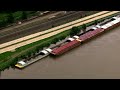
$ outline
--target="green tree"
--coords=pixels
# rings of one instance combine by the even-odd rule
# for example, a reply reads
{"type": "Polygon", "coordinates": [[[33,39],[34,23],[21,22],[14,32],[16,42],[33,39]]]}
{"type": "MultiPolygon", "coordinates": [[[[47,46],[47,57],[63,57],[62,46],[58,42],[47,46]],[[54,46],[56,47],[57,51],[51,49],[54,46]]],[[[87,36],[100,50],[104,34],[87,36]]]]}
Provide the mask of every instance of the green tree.
{"type": "Polygon", "coordinates": [[[65,34],[64,36],[62,36],[61,35],[60,40],[62,40],[66,38],[65,34]]]}
{"type": "Polygon", "coordinates": [[[40,46],[37,47],[42,50],[44,46],[42,43],[40,46]]]}
{"type": "Polygon", "coordinates": [[[27,19],[27,13],[24,11],[23,10],[21,18],[22,20],[27,19]]]}
{"type": "Polygon", "coordinates": [[[21,55],[20,58],[23,59],[27,56],[24,55],[21,55]]]}
{"type": "Polygon", "coordinates": [[[95,20],[94,23],[96,26],[98,24],[98,20],[95,20]]]}
{"type": "Polygon", "coordinates": [[[40,49],[39,47],[36,47],[36,51],[37,53],[41,50],[40,49]]]}
{"type": "Polygon", "coordinates": [[[32,52],[28,52],[27,56],[30,57],[31,57],[32,52]]]}
{"type": "Polygon", "coordinates": [[[84,33],[86,30],[86,24],[83,24],[82,27],[84,33]]]}
{"type": "Polygon", "coordinates": [[[20,57],[16,57],[16,58],[12,60],[11,66],[13,66],[18,62],[19,58],[20,57]]]}
{"type": "Polygon", "coordinates": [[[82,27],[84,29],[86,29],[86,24],[83,24],[82,27]]]}
{"type": "Polygon", "coordinates": [[[32,52],[32,55],[35,56],[36,51],[35,48],[32,52]]]}
{"type": "Polygon", "coordinates": [[[53,39],[52,44],[56,44],[59,40],[57,37],[53,39]]]}
{"type": "Polygon", "coordinates": [[[7,17],[7,22],[9,23],[13,23],[14,22],[14,18],[12,13],[9,13],[7,17]]]}
{"type": "Polygon", "coordinates": [[[0,20],[0,27],[3,27],[7,25],[7,24],[6,20],[2,20],[1,22],[0,20]]]}
{"type": "Polygon", "coordinates": [[[46,47],[49,47],[50,45],[49,41],[47,44],[46,42],[46,47]]]}
{"type": "Polygon", "coordinates": [[[70,34],[72,36],[78,34],[80,31],[81,30],[77,27],[72,27],[70,34]]]}

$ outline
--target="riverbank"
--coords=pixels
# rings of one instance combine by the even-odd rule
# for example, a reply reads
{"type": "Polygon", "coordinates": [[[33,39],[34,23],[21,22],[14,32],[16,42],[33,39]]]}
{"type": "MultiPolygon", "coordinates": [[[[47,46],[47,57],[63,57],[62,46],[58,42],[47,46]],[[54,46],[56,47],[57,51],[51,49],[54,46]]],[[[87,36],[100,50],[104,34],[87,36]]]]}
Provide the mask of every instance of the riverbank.
{"type": "MultiPolygon", "coordinates": [[[[36,51],[36,47],[39,47],[39,49],[45,47],[46,45],[46,47],[50,45],[52,41],[53,44],[53,40],[54,41],[57,41],[55,42],[54,43],[58,42],[61,37],[63,39],[71,34],[70,33],[71,30],[67,30],[63,32],[49,38],[47,38],[37,42],[24,46],[17,49],[16,50],[16,51],[9,53],[11,52],[5,53],[0,55],[1,58],[2,56],[3,61],[0,62],[1,66],[0,64],[0,69],[2,70],[6,68],[7,67],[9,67],[8,64],[10,65],[14,65],[20,58],[21,60],[21,57],[26,56],[29,52],[33,52],[32,53],[36,51]],[[4,56],[6,55],[11,55],[8,57],[4,56]],[[56,40],[57,37],[58,40],[56,40]],[[2,63],[3,62],[5,63],[2,63]]],[[[88,26],[94,24],[94,22],[89,22],[91,23],[87,23],[86,26],[88,26]]],[[[79,26],[79,29],[82,29],[82,26],[79,26]]],[[[105,19],[103,19],[98,20],[101,21],[105,19]]],[[[107,16],[106,18],[108,18],[107,16]]]]}

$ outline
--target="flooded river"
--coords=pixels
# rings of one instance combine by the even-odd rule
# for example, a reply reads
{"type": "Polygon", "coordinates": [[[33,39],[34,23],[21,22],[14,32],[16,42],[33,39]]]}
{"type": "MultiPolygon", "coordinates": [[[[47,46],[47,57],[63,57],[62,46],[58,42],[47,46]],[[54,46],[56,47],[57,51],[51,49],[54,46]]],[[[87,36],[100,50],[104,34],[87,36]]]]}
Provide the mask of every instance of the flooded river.
{"type": "Polygon", "coordinates": [[[120,27],[117,28],[106,33],[96,38],[91,40],[83,45],[76,48],[59,57],[55,58],[49,57],[49,56],[29,66],[22,70],[17,69],[13,69],[11,68],[2,72],[0,78],[3,79],[94,79],[99,78],[97,79],[106,78],[119,78],[120,80],[120,27]]]}

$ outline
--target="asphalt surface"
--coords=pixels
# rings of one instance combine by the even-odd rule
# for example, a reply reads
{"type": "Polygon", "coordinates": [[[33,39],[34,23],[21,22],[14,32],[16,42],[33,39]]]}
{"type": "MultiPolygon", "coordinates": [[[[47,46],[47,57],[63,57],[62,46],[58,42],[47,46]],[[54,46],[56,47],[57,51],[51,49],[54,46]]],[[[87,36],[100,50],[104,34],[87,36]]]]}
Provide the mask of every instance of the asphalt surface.
{"type": "Polygon", "coordinates": [[[69,21],[75,20],[79,18],[81,18],[81,13],[82,15],[88,13],[88,11],[69,11],[65,14],[56,16],[55,18],[49,19],[48,20],[43,22],[38,25],[33,26],[30,28],[22,30],[19,30],[17,29],[9,32],[9,31],[1,33],[0,34],[0,44],[10,41],[16,39],[21,38],[21,37],[35,33],[46,30],[52,27],[52,26],[56,26],[60,25],[69,21]]]}

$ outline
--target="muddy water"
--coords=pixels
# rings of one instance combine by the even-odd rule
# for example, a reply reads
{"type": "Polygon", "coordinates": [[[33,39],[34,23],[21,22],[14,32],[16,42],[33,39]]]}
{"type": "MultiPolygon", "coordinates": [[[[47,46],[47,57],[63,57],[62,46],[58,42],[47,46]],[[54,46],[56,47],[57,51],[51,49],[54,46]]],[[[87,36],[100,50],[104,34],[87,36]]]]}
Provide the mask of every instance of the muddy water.
{"type": "Polygon", "coordinates": [[[106,78],[119,78],[120,80],[120,27],[117,28],[96,38],[81,46],[76,48],[61,56],[56,58],[52,58],[48,56],[49,57],[45,58],[44,59],[33,64],[22,70],[16,69],[11,69],[1,72],[1,79],[94,79],[99,78],[97,79],[106,78]]]}

